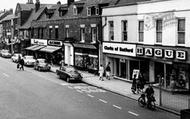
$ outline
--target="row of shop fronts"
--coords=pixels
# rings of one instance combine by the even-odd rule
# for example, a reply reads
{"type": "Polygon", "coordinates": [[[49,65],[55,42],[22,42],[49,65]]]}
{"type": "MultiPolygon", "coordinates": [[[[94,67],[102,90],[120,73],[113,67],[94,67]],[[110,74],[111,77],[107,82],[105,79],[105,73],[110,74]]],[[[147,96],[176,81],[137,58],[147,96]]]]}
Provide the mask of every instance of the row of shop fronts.
{"type": "Polygon", "coordinates": [[[119,43],[103,42],[103,57],[105,60],[105,65],[108,61],[109,62],[111,63],[112,73],[117,77],[123,80],[127,80],[128,81],[132,80],[133,72],[135,70],[139,70],[142,75],[144,80],[148,83],[152,83],[160,85],[165,89],[171,90],[173,83],[175,83],[175,90],[178,91],[189,91],[189,89],[190,83],[189,85],[190,77],[189,73],[190,71],[190,59],[189,61],[190,53],[190,49],[186,48],[168,46],[168,47],[149,45],[133,44],[119,43]],[[163,78],[159,78],[160,75],[163,78]]]}
{"type": "Polygon", "coordinates": [[[65,60],[65,64],[68,65],[74,66],[79,69],[86,70],[93,72],[97,72],[98,70],[99,60],[98,55],[97,48],[95,45],[91,44],[83,44],[77,43],[63,42],[58,40],[54,40],[36,39],[31,39],[31,46],[25,48],[26,52],[26,54],[31,55],[32,55],[36,58],[43,58],[47,59],[48,62],[52,64],[56,64],[59,65],[59,62],[63,59],[65,60]]]}

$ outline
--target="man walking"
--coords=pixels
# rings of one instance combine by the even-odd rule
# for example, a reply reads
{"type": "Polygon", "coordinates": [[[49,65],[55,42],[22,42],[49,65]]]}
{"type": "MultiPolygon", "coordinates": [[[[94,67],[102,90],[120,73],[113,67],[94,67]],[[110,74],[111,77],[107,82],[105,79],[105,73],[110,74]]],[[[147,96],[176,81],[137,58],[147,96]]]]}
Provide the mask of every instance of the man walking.
{"type": "Polygon", "coordinates": [[[99,68],[99,80],[100,80],[104,81],[103,76],[104,70],[104,66],[103,68],[102,63],[99,68]]]}

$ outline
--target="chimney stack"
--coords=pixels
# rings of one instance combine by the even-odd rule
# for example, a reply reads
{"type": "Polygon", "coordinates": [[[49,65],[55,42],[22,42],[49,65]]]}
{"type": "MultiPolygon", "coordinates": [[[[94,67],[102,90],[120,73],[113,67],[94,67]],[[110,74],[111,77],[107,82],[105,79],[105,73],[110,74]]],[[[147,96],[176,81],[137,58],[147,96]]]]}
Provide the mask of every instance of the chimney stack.
{"type": "Polygon", "coordinates": [[[28,0],[27,4],[33,4],[33,0],[28,0]]]}
{"type": "Polygon", "coordinates": [[[39,10],[40,6],[40,1],[38,0],[36,0],[35,7],[35,11],[37,12],[39,10]]]}
{"type": "Polygon", "coordinates": [[[69,7],[73,2],[76,2],[73,0],[67,0],[67,3],[69,7]]]}

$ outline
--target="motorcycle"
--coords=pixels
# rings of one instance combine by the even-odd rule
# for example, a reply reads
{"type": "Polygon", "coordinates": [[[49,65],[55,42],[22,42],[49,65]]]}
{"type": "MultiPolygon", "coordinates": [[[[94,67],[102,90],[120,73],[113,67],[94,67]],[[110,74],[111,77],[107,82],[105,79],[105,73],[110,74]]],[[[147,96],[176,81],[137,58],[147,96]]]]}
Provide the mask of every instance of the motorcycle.
{"type": "Polygon", "coordinates": [[[156,101],[154,96],[152,96],[154,95],[150,96],[150,100],[149,104],[146,98],[146,96],[143,92],[139,98],[138,97],[138,102],[139,106],[144,107],[146,107],[152,110],[155,110],[156,108],[155,103],[156,101]]]}

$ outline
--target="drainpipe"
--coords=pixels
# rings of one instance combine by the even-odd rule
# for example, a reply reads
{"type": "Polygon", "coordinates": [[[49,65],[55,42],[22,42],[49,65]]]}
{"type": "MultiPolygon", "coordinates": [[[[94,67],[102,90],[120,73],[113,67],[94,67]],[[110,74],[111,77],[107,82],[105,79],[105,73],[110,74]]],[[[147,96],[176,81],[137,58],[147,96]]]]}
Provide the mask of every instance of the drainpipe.
{"type": "MultiPolygon", "coordinates": [[[[99,48],[100,46],[99,51],[100,49],[99,54],[99,61],[101,61],[101,59],[100,59],[102,55],[102,59],[103,60],[104,59],[102,50],[102,43],[104,40],[103,41],[104,37],[103,39],[104,35],[104,29],[107,24],[107,17],[105,16],[101,18],[104,18],[104,22],[105,22],[102,26],[102,41],[99,42],[99,48]],[[102,54],[100,54],[101,52],[102,54]]],[[[104,62],[102,61],[103,62],[102,63],[104,67],[104,62]]]]}

